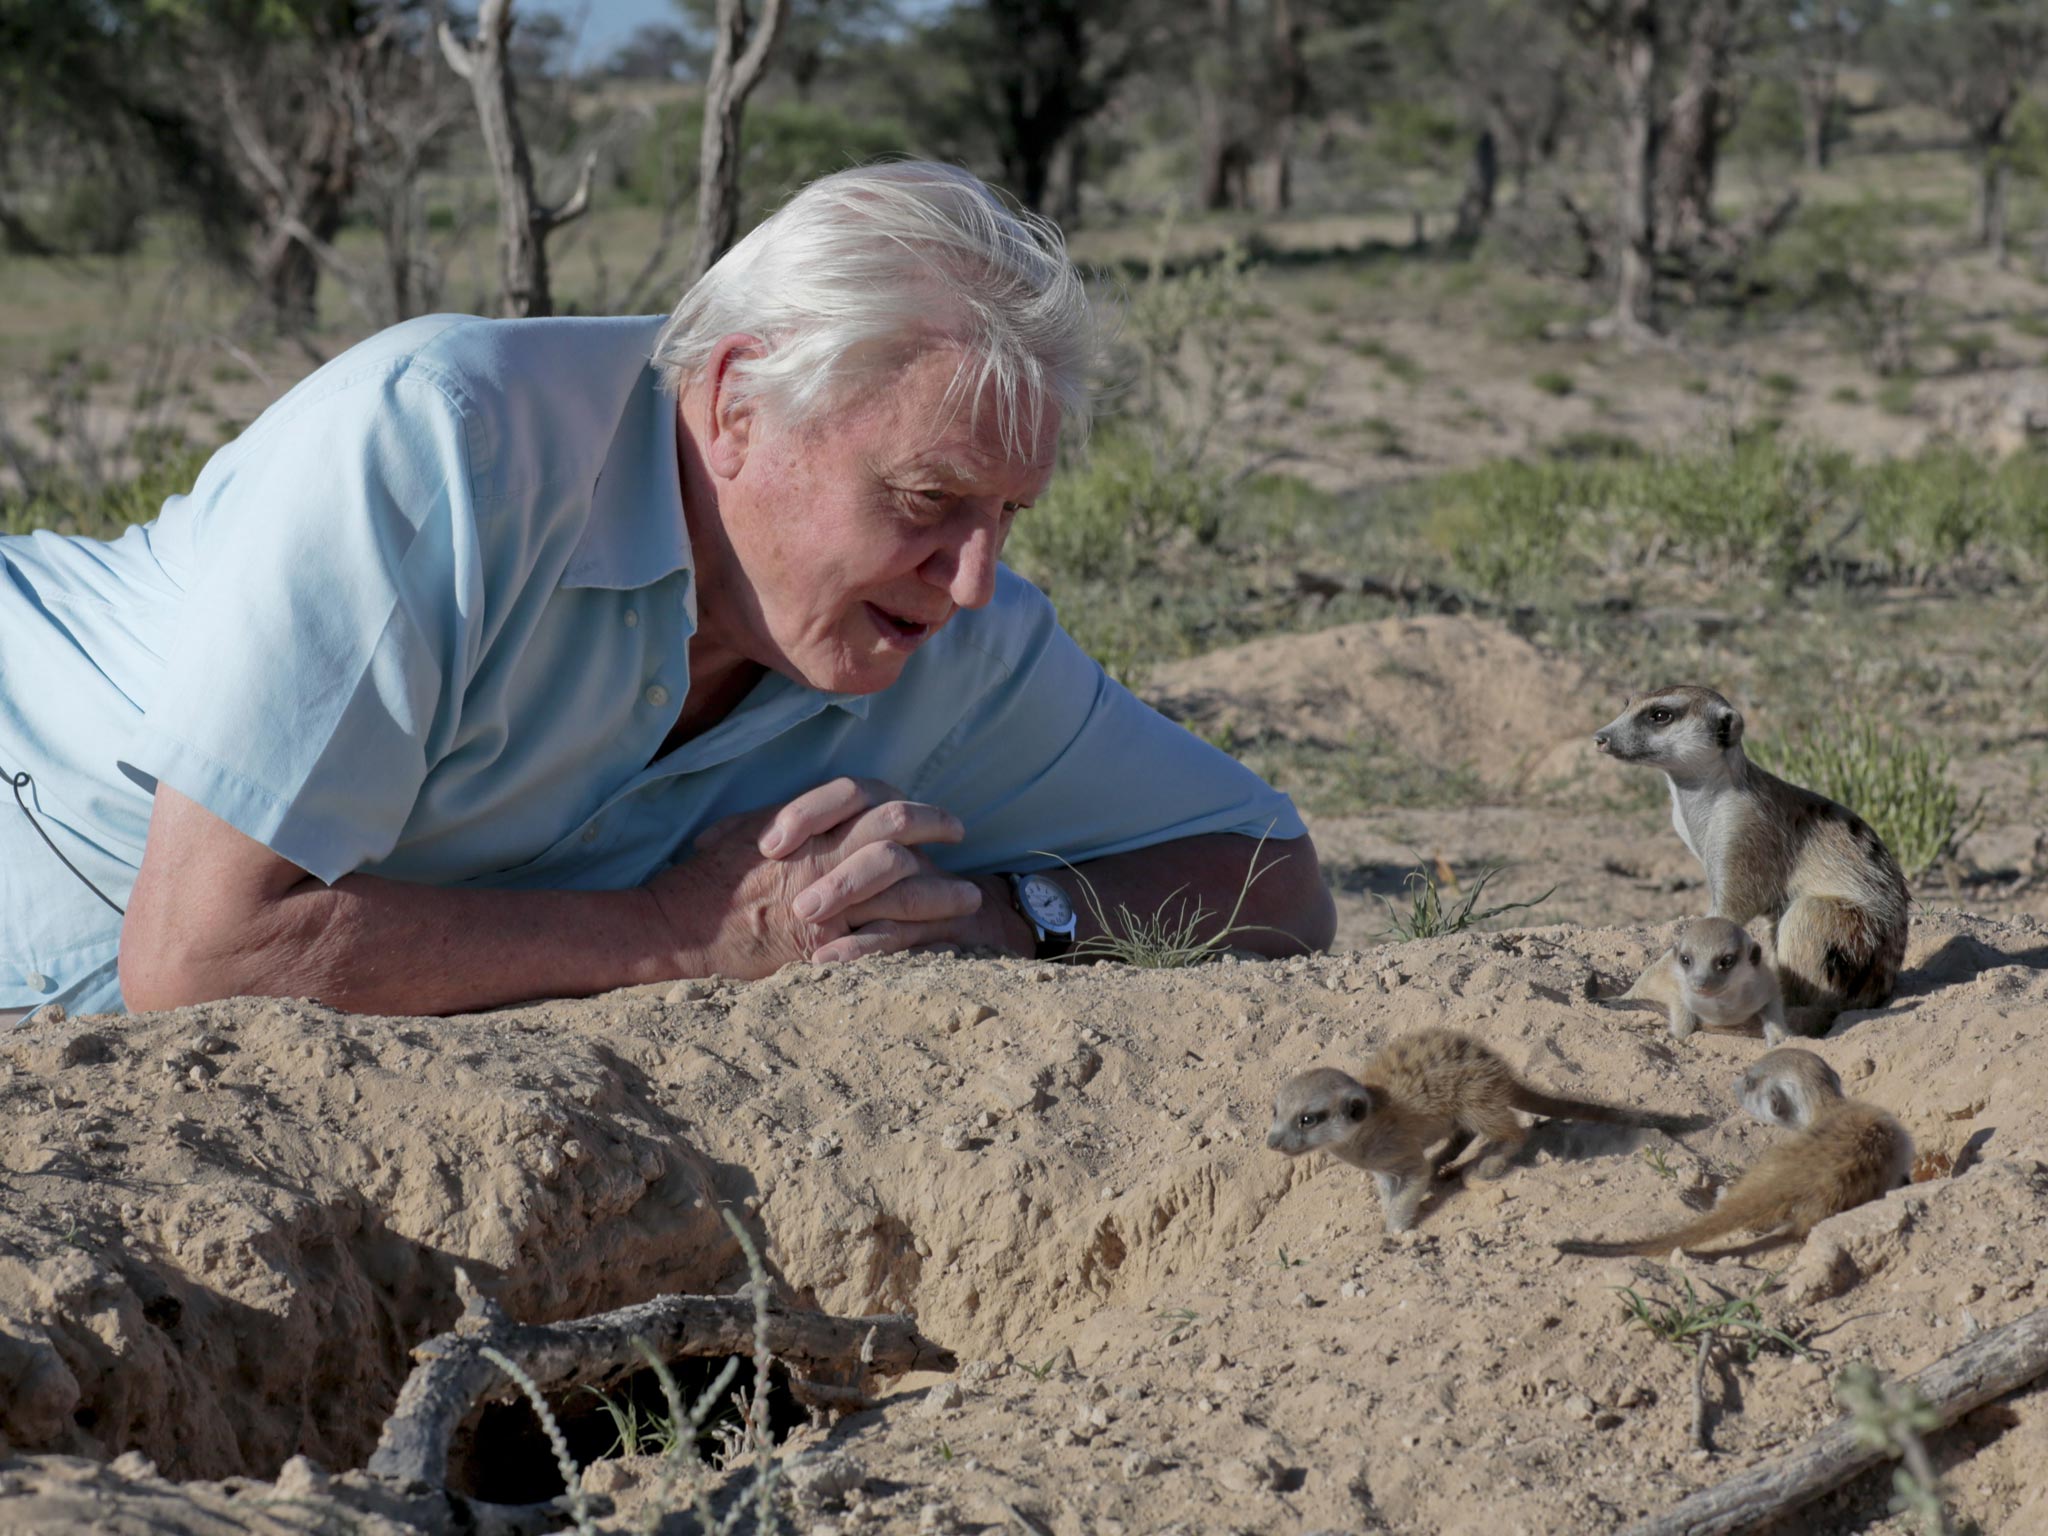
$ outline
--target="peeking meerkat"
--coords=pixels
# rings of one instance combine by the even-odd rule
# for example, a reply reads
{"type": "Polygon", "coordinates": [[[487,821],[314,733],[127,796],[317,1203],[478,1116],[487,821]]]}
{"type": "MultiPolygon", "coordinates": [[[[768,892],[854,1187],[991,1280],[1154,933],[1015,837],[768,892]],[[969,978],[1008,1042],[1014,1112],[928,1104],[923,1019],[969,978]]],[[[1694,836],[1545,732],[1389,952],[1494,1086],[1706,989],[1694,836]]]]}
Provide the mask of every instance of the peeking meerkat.
{"type": "Polygon", "coordinates": [[[1819,1222],[1886,1194],[1909,1180],[1915,1154],[1911,1138],[1893,1116],[1873,1106],[1841,1097],[1838,1078],[1826,1064],[1810,1052],[1789,1048],[1770,1051],[1736,1080],[1737,1093],[1747,1111],[1766,1123],[1798,1128],[1796,1134],[1770,1148],[1722,1194],[1710,1212],[1693,1221],[1642,1239],[1616,1242],[1571,1240],[1558,1243],[1560,1252],[1587,1256],[1657,1255],[1693,1247],[1738,1230],[1803,1238],[1819,1222]]]}
{"type": "Polygon", "coordinates": [[[1672,799],[1674,828],[1706,871],[1712,915],[1745,925],[1757,923],[1766,960],[1774,967],[1793,1022],[1811,1032],[1824,1029],[1842,1009],[1880,1007],[1891,998],[1905,951],[1909,900],[1902,871],[1875,831],[1851,810],[1750,764],[1742,749],[1743,717],[1723,696],[1704,687],[1685,684],[1634,697],[1620,716],[1593,737],[1598,749],[1619,761],[1654,767],[1666,773],[1672,799]]]}
{"type": "Polygon", "coordinates": [[[1671,1131],[1694,1130],[1710,1122],[1710,1117],[1664,1114],[1548,1095],[1521,1082],[1495,1052],[1468,1035],[1431,1027],[1400,1036],[1379,1052],[1356,1078],[1332,1068],[1313,1069],[1290,1077],[1278,1088],[1267,1146],[1291,1157],[1320,1149],[1375,1175],[1389,1232],[1410,1230],[1432,1177],[1438,1176],[1478,1137],[1484,1141],[1473,1171],[1481,1178],[1499,1177],[1528,1134],[1515,1111],[1671,1131]],[[1446,1147],[1432,1159],[1427,1149],[1448,1138],[1446,1147]]]}
{"type": "Polygon", "coordinates": [[[1812,1051],[1787,1047],[1772,1050],[1757,1059],[1736,1080],[1736,1097],[1744,1109],[1760,1122],[1796,1132],[1809,1128],[1820,1115],[1845,1102],[1840,1080],[1830,1065],[1812,1051]]]}
{"type": "Polygon", "coordinates": [[[1785,1008],[1776,970],[1766,963],[1762,947],[1743,927],[1723,917],[1690,918],[1679,927],[1672,947],[1646,970],[1617,1002],[1651,1003],[1666,1012],[1672,1037],[1684,1039],[1703,1026],[1710,1029],[1742,1029],[1760,1020],[1766,1041],[1774,1046],[1788,1037],[1785,1008]]]}

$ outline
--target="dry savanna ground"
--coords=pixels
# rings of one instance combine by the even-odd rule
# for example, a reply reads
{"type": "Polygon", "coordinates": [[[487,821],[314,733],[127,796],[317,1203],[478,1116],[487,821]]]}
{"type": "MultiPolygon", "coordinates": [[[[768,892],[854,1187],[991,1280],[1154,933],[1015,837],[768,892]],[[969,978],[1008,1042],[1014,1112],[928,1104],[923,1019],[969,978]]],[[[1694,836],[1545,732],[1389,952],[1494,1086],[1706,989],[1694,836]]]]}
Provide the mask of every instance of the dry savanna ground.
{"type": "MultiPolygon", "coordinates": [[[[0,1046],[0,1532],[414,1532],[357,1479],[418,1342],[455,1321],[458,1269],[520,1321],[567,1319],[668,1291],[730,1291],[746,1271],[715,1210],[742,1210],[786,1299],[848,1315],[910,1309],[963,1369],[894,1382],[878,1407],[789,1434],[794,1528],[806,1532],[1605,1532],[1791,1447],[1835,1417],[1834,1374],[1860,1359],[1905,1374],[2048,1301],[2048,809],[2048,638],[2022,495],[1940,558],[1879,559],[1856,477],[1944,438],[1987,466],[2047,424],[2048,295],[2024,252],[2009,270],[1957,248],[1963,181],[1907,153],[1879,168],[1852,160],[1807,190],[1817,206],[1854,204],[1874,178],[1913,196],[1917,373],[1880,376],[1838,315],[1793,307],[1675,311],[1671,344],[1628,351],[1584,340],[1585,290],[1506,261],[1402,251],[1406,222],[1310,218],[1260,229],[1265,253],[1227,294],[1234,330],[1152,422],[1128,398],[1087,462],[1109,465],[1128,427],[1183,447],[1207,378],[1229,385],[1189,481],[1214,518],[1089,531],[1077,490],[1018,551],[1087,641],[1161,709],[1267,772],[1304,806],[1341,908],[1339,947],[1325,958],[1156,972],[927,957],[542,1005],[458,1020],[345,1018],[312,1002],[240,1002],[144,1018],[45,1022],[0,1046]],[[1386,1236],[1369,1179],[1319,1157],[1290,1164],[1261,1144],[1274,1082],[1428,1024],[1469,1029],[1545,1087],[1639,1105],[1723,1112],[1754,1039],[1670,1040],[1652,1019],[1589,1008],[1584,979],[1640,968],[1705,896],[1655,777],[1598,759],[1588,739],[1629,690],[1678,678],[1713,683],[1741,703],[1760,752],[1804,728],[1867,720],[1886,754],[1918,747],[1957,797],[1949,841],[1920,877],[1900,995],[1814,1044],[1849,1086],[1907,1124],[1936,1175],[1790,1242],[1711,1260],[1561,1258],[1556,1238],[1643,1232],[1681,1215],[1680,1191],[1750,1161],[1775,1133],[1737,1116],[1680,1141],[1545,1127],[1505,1180],[1447,1185],[1410,1236],[1386,1236]],[[1765,476],[1817,477],[1795,561],[1696,545],[1602,505],[1614,528],[1535,572],[1482,515],[1498,464],[1688,464],[1741,444],[1789,444],[1765,476]],[[1631,1319],[1619,1290],[1661,1303],[1751,1295],[1758,1321],[1795,1343],[1719,1353],[1705,1384],[1709,1453],[1693,1440],[1695,1356],[1631,1319]],[[1478,904],[1535,903],[1458,933],[1407,940],[1389,931],[1425,876],[1454,907],[1493,871],[1478,904]],[[1848,455],[1823,476],[1804,445],[1848,455]]],[[[164,265],[57,269],[5,268],[8,420],[47,416],[111,452],[141,417],[216,441],[311,366],[303,353],[245,348],[217,323],[221,301],[164,265]]],[[[1989,1533],[2047,1530],[2048,1405],[2039,1389],[1984,1407],[1932,1441],[1951,1509],[1989,1533]]],[[[461,1466],[470,1492],[507,1502],[551,1496],[550,1460],[524,1409],[497,1406],[476,1427],[461,1466]]],[[[1908,1531],[1880,1469],[1778,1527],[1817,1535],[1908,1531]]],[[[616,1460],[586,1470],[605,1529],[641,1528],[654,1469],[616,1460]]],[[[589,1399],[558,1403],[583,1457],[606,1449],[605,1420],[589,1399]]],[[[1089,260],[1141,256],[1151,230],[1086,235],[1089,260]]],[[[595,222],[559,268],[572,290],[592,249],[636,232],[595,222]]],[[[1232,231],[1194,222],[1172,237],[1187,252],[1232,231]]],[[[1702,498],[1754,494],[1740,465],[1702,498]]]]}

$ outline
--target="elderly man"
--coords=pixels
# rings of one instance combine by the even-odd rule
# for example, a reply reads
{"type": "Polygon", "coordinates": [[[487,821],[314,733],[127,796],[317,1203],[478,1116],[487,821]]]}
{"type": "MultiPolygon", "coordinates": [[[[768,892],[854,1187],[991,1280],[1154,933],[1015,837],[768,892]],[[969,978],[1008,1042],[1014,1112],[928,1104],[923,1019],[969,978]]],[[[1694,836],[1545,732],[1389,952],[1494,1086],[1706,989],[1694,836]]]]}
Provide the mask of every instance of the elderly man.
{"type": "Polygon", "coordinates": [[[1097,931],[1096,913],[1196,900],[1228,912],[1265,837],[1240,942],[1279,953],[1328,944],[1333,915],[1308,837],[1283,795],[1136,701],[1072,644],[1041,594],[997,564],[1006,533],[1049,483],[1061,426],[1084,417],[1089,318],[1082,285],[1051,228],[1013,213],[966,173],[925,163],[850,170],[811,185],[732,250],[665,319],[415,320],[373,337],[311,375],[208,463],[193,491],[121,539],[0,538],[0,760],[28,814],[0,805],[0,1010],[163,1008],[239,994],[313,996],[346,1010],[438,1014],[692,975],[761,976],[796,958],[830,962],[939,943],[1053,955],[1097,931]]]}

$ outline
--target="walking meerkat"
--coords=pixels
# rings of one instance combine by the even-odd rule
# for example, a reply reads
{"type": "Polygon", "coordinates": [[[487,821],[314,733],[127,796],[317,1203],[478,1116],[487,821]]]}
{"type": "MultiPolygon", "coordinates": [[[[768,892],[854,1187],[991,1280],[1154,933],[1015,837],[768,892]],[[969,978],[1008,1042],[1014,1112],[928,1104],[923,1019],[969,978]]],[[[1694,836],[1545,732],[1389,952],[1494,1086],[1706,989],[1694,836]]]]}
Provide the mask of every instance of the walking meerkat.
{"type": "Polygon", "coordinates": [[[1706,871],[1712,915],[1743,925],[1760,923],[1763,952],[1776,971],[1793,1022],[1809,1031],[1824,1029],[1842,1009],[1880,1007],[1892,997],[1905,951],[1909,900],[1902,871],[1875,831],[1853,811],[1750,764],[1742,749],[1743,717],[1724,697],[1708,688],[1685,684],[1634,697],[1618,718],[1593,736],[1598,749],[1619,761],[1659,768],[1669,780],[1675,830],[1706,871]]]}
{"type": "Polygon", "coordinates": [[[1328,1067],[1290,1076],[1278,1089],[1266,1145],[1291,1157],[1321,1149],[1374,1175],[1389,1232],[1410,1230],[1429,1184],[1478,1137],[1484,1140],[1473,1170],[1481,1179],[1498,1177],[1529,1135],[1515,1111],[1669,1131],[1695,1130],[1710,1122],[1710,1117],[1663,1114],[1550,1095],[1521,1082],[1496,1052],[1466,1034],[1430,1027],[1397,1037],[1371,1059],[1357,1078],[1328,1067]],[[1448,1137],[1447,1146],[1432,1160],[1427,1149],[1448,1137]]]}
{"type": "MultiPolygon", "coordinates": [[[[1762,945],[1739,925],[1722,917],[1692,918],[1680,925],[1671,948],[1640,975],[1627,992],[1607,1006],[1631,1003],[1653,1006],[1666,1013],[1673,1038],[1686,1038],[1699,1028],[1738,1030],[1760,1021],[1766,1041],[1774,1046],[1788,1037],[1786,1014],[1777,972],[1765,962],[1762,945]]],[[[1595,994],[1589,978],[1588,996],[1595,994]]]]}
{"type": "Polygon", "coordinates": [[[1623,1241],[1559,1241],[1563,1253],[1600,1257],[1665,1254],[1674,1249],[1691,1249],[1729,1233],[1743,1230],[1802,1238],[1821,1221],[1884,1195],[1909,1180],[1915,1154],[1911,1137],[1892,1115],[1869,1104],[1842,1098],[1834,1073],[1813,1053],[1788,1048],[1769,1052],[1736,1081],[1743,1106],[1765,1123],[1800,1126],[1798,1133],[1771,1147],[1721,1194],[1713,1209],[1695,1220],[1642,1239],[1623,1241]]]}

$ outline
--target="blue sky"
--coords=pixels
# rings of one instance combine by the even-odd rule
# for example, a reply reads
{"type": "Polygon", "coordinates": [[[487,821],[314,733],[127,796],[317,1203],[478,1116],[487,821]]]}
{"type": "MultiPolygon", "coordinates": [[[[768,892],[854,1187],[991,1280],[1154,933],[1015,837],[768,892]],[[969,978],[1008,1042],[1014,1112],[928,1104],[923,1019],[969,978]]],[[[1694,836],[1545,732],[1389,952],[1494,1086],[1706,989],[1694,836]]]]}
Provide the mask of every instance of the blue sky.
{"type": "Polygon", "coordinates": [[[603,61],[641,26],[650,23],[674,23],[680,14],[671,0],[515,0],[514,17],[522,10],[554,13],[562,17],[575,30],[581,20],[578,46],[570,67],[579,70],[603,61]]]}

